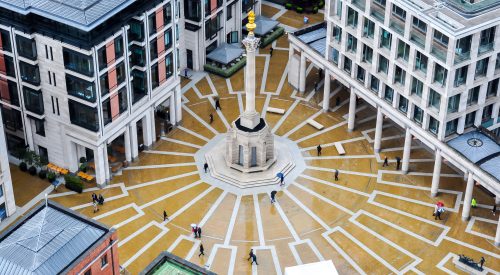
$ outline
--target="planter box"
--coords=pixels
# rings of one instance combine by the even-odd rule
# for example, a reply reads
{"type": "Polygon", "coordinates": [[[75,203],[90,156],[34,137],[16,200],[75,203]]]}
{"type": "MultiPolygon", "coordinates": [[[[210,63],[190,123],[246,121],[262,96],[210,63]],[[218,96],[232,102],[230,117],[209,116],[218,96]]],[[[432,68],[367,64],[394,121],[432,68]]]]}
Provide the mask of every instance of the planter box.
{"type": "Polygon", "coordinates": [[[210,64],[205,64],[204,66],[204,70],[210,73],[212,73],[218,75],[222,77],[227,78],[231,76],[246,65],[246,57],[242,57],[241,60],[236,63],[236,64],[229,68],[223,69],[216,66],[214,66],[210,64]]]}
{"type": "Polygon", "coordinates": [[[260,48],[263,48],[270,44],[282,35],[283,35],[285,31],[283,27],[277,27],[272,33],[261,39],[260,48]]]}

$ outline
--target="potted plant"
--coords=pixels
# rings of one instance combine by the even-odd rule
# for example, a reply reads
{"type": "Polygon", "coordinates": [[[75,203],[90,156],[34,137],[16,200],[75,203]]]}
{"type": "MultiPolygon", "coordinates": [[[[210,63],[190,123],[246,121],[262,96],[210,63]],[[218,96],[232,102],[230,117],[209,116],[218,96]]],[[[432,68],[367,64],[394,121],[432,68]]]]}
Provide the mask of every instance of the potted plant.
{"type": "Polygon", "coordinates": [[[297,13],[303,13],[304,9],[301,7],[297,6],[296,9],[297,13]]]}
{"type": "Polygon", "coordinates": [[[65,181],[65,185],[67,189],[74,191],[78,193],[82,193],[83,189],[83,184],[80,178],[76,176],[69,174],[64,176],[65,181]]]}
{"type": "Polygon", "coordinates": [[[44,179],[47,177],[47,171],[45,170],[40,170],[40,172],[38,174],[39,178],[43,180],[44,179]]]}
{"type": "Polygon", "coordinates": [[[53,183],[54,182],[56,178],[56,174],[53,172],[48,172],[47,177],[48,181],[51,183],[53,183]]]}
{"type": "Polygon", "coordinates": [[[81,157],[79,161],[80,161],[79,166],[79,171],[83,171],[82,172],[86,173],[87,169],[88,166],[87,161],[85,157],[81,157]]]}
{"type": "Polygon", "coordinates": [[[285,6],[285,8],[289,10],[293,8],[293,4],[291,3],[286,3],[285,6]]]}

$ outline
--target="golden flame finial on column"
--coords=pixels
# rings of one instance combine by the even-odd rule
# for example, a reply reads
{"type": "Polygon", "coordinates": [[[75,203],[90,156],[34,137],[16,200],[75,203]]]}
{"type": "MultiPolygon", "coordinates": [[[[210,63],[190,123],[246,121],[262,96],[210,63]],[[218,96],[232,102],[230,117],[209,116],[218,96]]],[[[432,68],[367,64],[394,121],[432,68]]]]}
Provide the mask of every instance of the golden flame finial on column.
{"type": "Polygon", "coordinates": [[[253,35],[253,31],[254,31],[256,27],[255,20],[255,14],[253,10],[249,12],[248,17],[248,23],[246,25],[248,32],[249,30],[249,35],[253,35]]]}

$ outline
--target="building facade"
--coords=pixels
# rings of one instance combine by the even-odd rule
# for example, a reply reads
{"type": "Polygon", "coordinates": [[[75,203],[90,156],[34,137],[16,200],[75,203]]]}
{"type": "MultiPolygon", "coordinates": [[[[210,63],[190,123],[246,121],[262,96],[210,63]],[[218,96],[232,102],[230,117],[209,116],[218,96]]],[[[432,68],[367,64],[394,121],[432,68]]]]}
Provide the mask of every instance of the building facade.
{"type": "MultiPolygon", "coordinates": [[[[389,119],[405,131],[405,140],[402,158],[402,172],[408,173],[412,139],[416,139],[436,153],[432,181],[431,196],[438,195],[443,157],[454,167],[462,172],[467,180],[462,217],[467,220],[470,215],[470,204],[474,184],[480,185],[496,196],[496,203],[500,203],[500,182],[496,172],[481,169],[482,165],[449,146],[448,142],[467,132],[474,131],[478,128],[489,135],[498,137],[500,126],[499,110],[500,106],[499,84],[500,74],[500,7],[497,1],[484,0],[477,2],[448,0],[437,2],[430,0],[329,0],[325,8],[325,22],[296,32],[288,36],[291,43],[290,51],[289,82],[301,92],[305,92],[307,60],[324,71],[324,84],[323,107],[324,111],[330,110],[331,81],[336,80],[350,90],[348,122],[348,130],[354,130],[356,121],[355,116],[358,98],[376,110],[374,150],[380,153],[384,118],[389,119]]],[[[496,153],[484,159],[492,167],[499,164],[500,158],[496,153]]],[[[469,145],[475,150],[483,143],[472,141],[469,145]]],[[[495,238],[495,244],[500,245],[500,225],[495,238]]],[[[498,147],[498,138],[493,143],[498,147]]]]}
{"type": "MultiPolygon", "coordinates": [[[[16,207],[12,184],[12,181],[10,172],[9,161],[7,151],[7,146],[4,133],[4,128],[3,124],[0,124],[0,150],[3,154],[0,154],[0,222],[7,217],[11,215],[16,211],[16,207]]],[[[1,122],[2,116],[0,112],[0,120],[1,122]]]]}
{"type": "Polygon", "coordinates": [[[181,121],[180,61],[179,1],[169,0],[165,1],[116,1],[110,5],[105,1],[95,1],[92,5],[82,2],[75,6],[60,3],[57,12],[39,3],[27,7],[14,5],[7,1],[0,1],[0,102],[9,153],[15,157],[17,149],[27,146],[56,165],[77,171],[82,157],[94,164],[97,184],[103,185],[111,178],[113,162],[130,161],[138,156],[139,150],[150,146],[156,139],[166,121],[157,117],[157,110],[168,110],[168,122],[174,125],[181,121]],[[118,151],[122,153],[119,157],[109,155],[118,151]]]}

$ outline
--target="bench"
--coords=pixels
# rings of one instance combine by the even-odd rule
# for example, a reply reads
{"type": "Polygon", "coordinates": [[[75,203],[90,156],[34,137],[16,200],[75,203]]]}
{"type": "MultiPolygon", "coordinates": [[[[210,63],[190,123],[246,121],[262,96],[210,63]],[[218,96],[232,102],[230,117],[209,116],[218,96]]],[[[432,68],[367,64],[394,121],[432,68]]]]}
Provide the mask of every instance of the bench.
{"type": "Polygon", "coordinates": [[[279,114],[284,114],[285,112],[285,110],[284,109],[269,107],[267,108],[267,112],[279,114]]]}
{"type": "Polygon", "coordinates": [[[341,143],[339,142],[335,142],[334,145],[340,156],[341,155],[345,155],[345,151],[341,143]]]}
{"type": "Polygon", "coordinates": [[[319,130],[323,129],[324,127],[323,125],[317,122],[312,119],[308,119],[307,122],[309,124],[319,130]]]}
{"type": "Polygon", "coordinates": [[[85,173],[81,171],[77,173],[77,177],[78,176],[83,179],[90,182],[91,181],[95,178],[94,177],[85,173]]]}
{"type": "Polygon", "coordinates": [[[51,170],[56,173],[58,173],[64,175],[68,174],[70,172],[67,169],[60,167],[51,163],[49,163],[48,165],[47,163],[47,167],[50,171],[51,170]]]}

